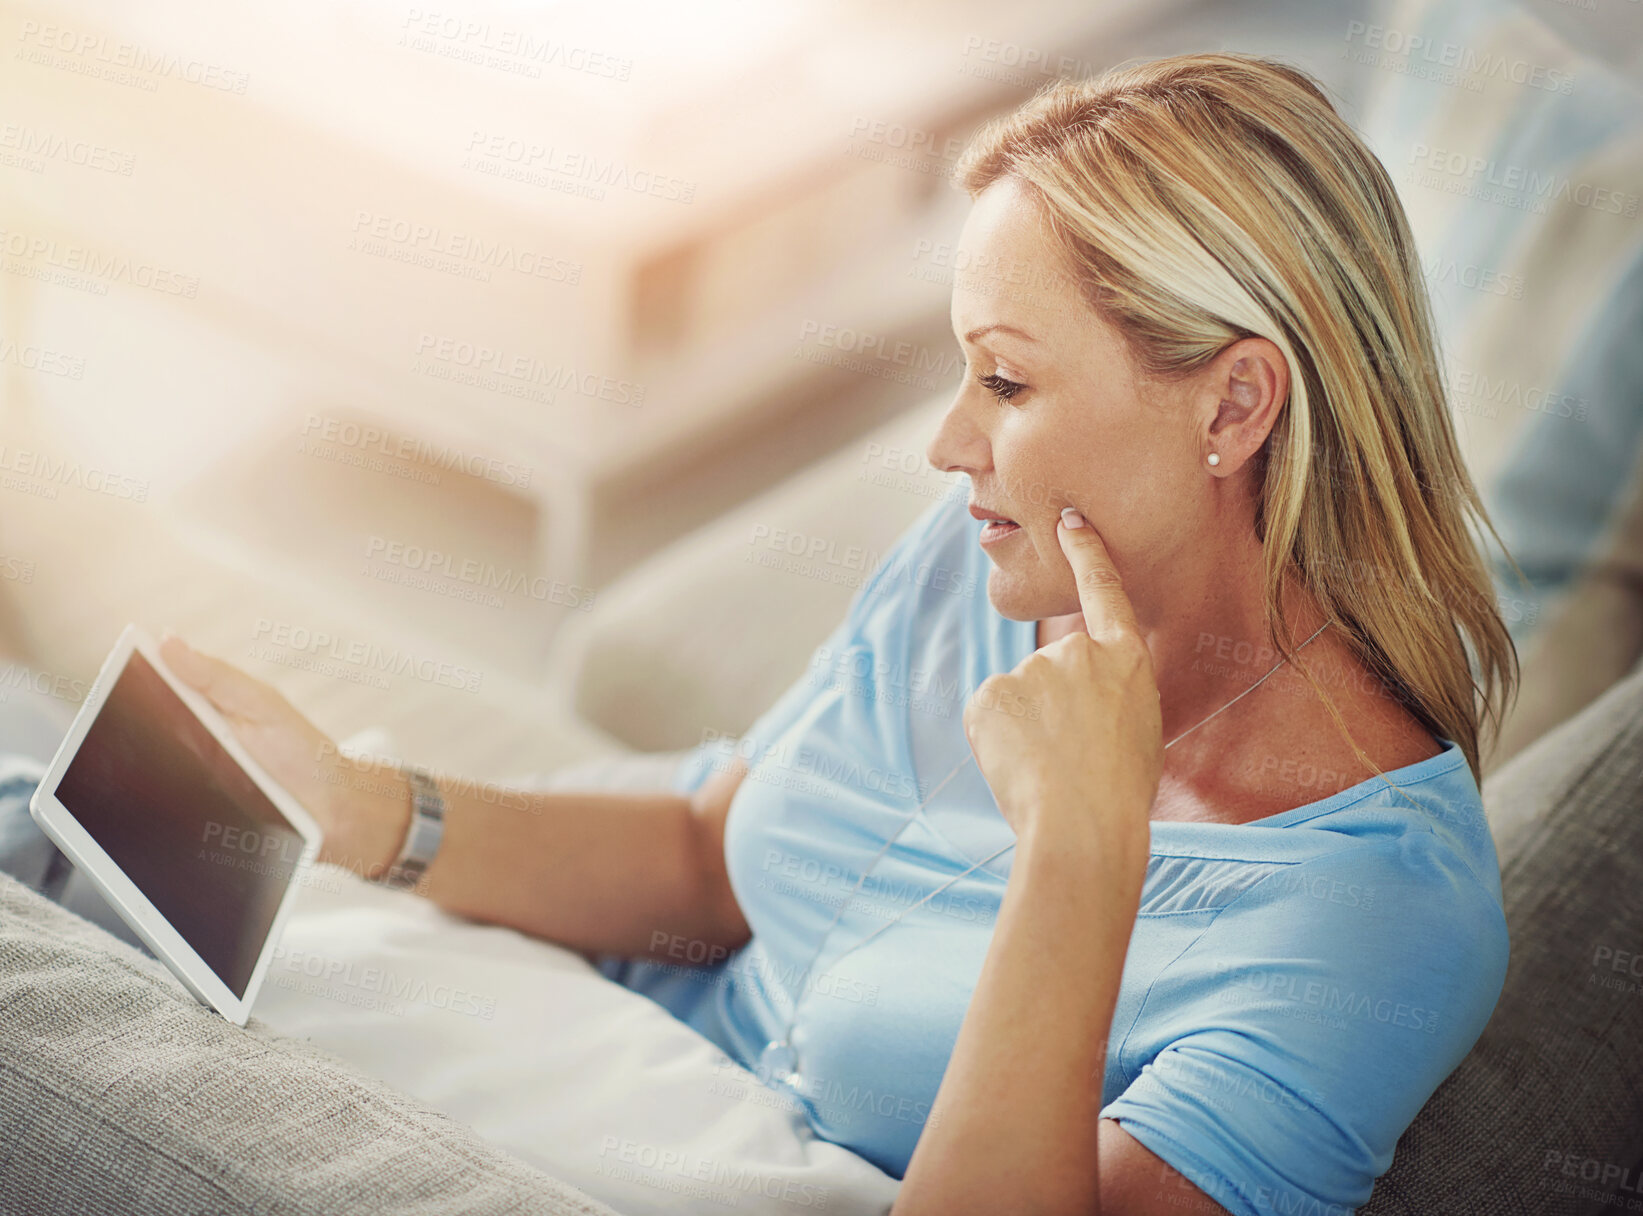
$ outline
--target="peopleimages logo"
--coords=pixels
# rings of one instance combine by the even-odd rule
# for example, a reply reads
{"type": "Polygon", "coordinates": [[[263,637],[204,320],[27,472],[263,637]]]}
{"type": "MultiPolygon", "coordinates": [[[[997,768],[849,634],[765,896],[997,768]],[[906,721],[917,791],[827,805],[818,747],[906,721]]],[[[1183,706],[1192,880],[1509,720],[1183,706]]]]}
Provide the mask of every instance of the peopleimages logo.
{"type": "Polygon", "coordinates": [[[417,655],[397,648],[340,638],[328,632],[261,618],[254,626],[252,656],[284,665],[323,671],[334,670],[336,664],[373,678],[378,687],[386,687],[385,678],[405,674],[424,682],[476,693],[481,685],[482,673],[464,666],[417,655]]]}
{"type": "Polygon", "coordinates": [[[531,479],[531,467],[446,444],[398,434],[380,426],[309,413],[300,432],[304,441],[314,440],[395,460],[423,464],[440,471],[455,471],[504,486],[527,488],[531,479]]]}
{"type": "MultiPolygon", "coordinates": [[[[21,24],[19,59],[54,67],[67,67],[92,77],[119,70],[151,77],[170,78],[230,93],[245,94],[249,75],[201,60],[154,50],[135,43],[111,41],[107,36],[25,19],[21,24]]],[[[151,79],[142,82],[146,91],[153,91],[157,83],[151,79]]]]}
{"type": "Polygon", "coordinates": [[[91,279],[111,283],[126,283],[137,287],[190,299],[197,298],[200,284],[199,278],[148,262],[136,261],[123,255],[102,254],[86,246],[8,229],[0,229],[0,254],[34,264],[86,276],[91,279]]]}
{"type": "Polygon", "coordinates": [[[644,404],[645,385],[561,363],[550,363],[532,355],[509,352],[499,347],[471,341],[437,336],[423,331],[417,340],[415,354],[419,360],[427,360],[470,373],[479,387],[490,387],[488,381],[498,377],[524,385],[538,385],[555,392],[569,391],[587,398],[638,408],[644,404]]]}
{"type": "Polygon", "coordinates": [[[633,68],[632,59],[520,29],[497,26],[463,16],[411,7],[402,20],[399,44],[410,49],[537,78],[541,78],[544,66],[626,82],[633,68]]]}
{"type": "Polygon", "coordinates": [[[922,792],[914,779],[906,774],[872,764],[863,764],[855,757],[835,757],[806,746],[800,746],[784,740],[758,752],[756,741],[707,728],[703,733],[703,743],[718,743],[721,755],[715,763],[728,763],[735,758],[752,759],[756,751],[758,760],[747,776],[753,780],[782,784],[794,778],[812,778],[821,784],[818,788],[836,790],[839,786],[885,794],[895,798],[917,798],[922,792]]]}
{"type": "Polygon", "coordinates": [[[358,966],[354,963],[280,945],[275,947],[270,963],[286,972],[306,977],[330,986],[338,986],[380,996],[399,1005],[422,1004],[435,1008],[492,1020],[496,1010],[496,998],[481,995],[437,981],[432,983],[420,976],[407,976],[380,966],[358,966]]]}
{"type": "Polygon", "coordinates": [[[350,248],[363,253],[459,273],[488,282],[492,270],[503,270],[571,285],[579,283],[583,267],[580,263],[495,239],[487,238],[362,209],[356,211],[350,248]]]}
{"type": "Polygon", "coordinates": [[[25,449],[11,449],[0,443],[0,488],[56,499],[59,487],[68,486],[140,503],[147,501],[148,487],[147,482],[74,460],[25,449]]]}
{"type": "Polygon", "coordinates": [[[1406,56],[1408,60],[1421,62],[1429,66],[1455,70],[1462,78],[1502,80],[1568,96],[1574,88],[1574,76],[1554,66],[1486,51],[1449,41],[1351,19],[1344,39],[1373,51],[1383,51],[1392,56],[1406,56]]]}
{"type": "Polygon", "coordinates": [[[961,364],[957,353],[939,351],[925,345],[880,334],[806,320],[801,325],[798,337],[800,345],[814,345],[920,372],[929,372],[940,377],[955,374],[961,364]]]}
{"type": "Polygon", "coordinates": [[[31,345],[26,345],[10,342],[0,337],[0,365],[8,364],[25,370],[77,380],[83,379],[86,365],[84,357],[31,345]]]}
{"type": "MultiPolygon", "coordinates": [[[[1549,202],[1564,202],[1602,212],[1636,216],[1639,195],[1575,179],[1557,171],[1543,170],[1465,151],[1435,147],[1418,142],[1412,144],[1408,160],[1413,169],[1438,181],[1476,189],[1488,188],[1497,194],[1479,193],[1478,197],[1496,201],[1517,201],[1543,205],[1549,202]]],[[[1423,185],[1432,184],[1418,175],[1416,179],[1423,185]]]]}
{"type": "Polygon", "coordinates": [[[593,153],[540,142],[507,134],[475,129],[471,134],[461,168],[532,185],[548,186],[602,201],[607,188],[685,205],[693,203],[699,183],[613,158],[604,159],[593,153]]]}
{"type": "Polygon", "coordinates": [[[1227,982],[1271,998],[1288,1002],[1314,1010],[1323,1018],[1347,1016],[1369,1020],[1434,1035],[1438,1024],[1438,1012],[1420,1006],[1341,988],[1337,985],[1316,981],[1304,981],[1293,975],[1249,965],[1224,967],[1222,976],[1227,982]]]}
{"type": "Polygon", "coordinates": [[[703,1184],[701,1189],[685,1192],[718,1199],[734,1207],[743,1195],[751,1193],[799,1207],[828,1208],[829,1188],[779,1177],[748,1168],[744,1162],[720,1162],[681,1150],[610,1135],[603,1138],[599,1152],[604,1161],[599,1172],[609,1177],[627,1177],[671,1190],[694,1183],[703,1184]]]}
{"type": "Polygon", "coordinates": [[[130,153],[119,152],[85,140],[70,139],[54,133],[14,123],[0,124],[0,149],[15,151],[21,156],[39,161],[59,160],[82,167],[123,176],[132,176],[136,158],[130,153]]]}
{"type": "Polygon", "coordinates": [[[87,688],[85,681],[42,671],[37,672],[23,664],[13,662],[0,669],[0,703],[9,700],[11,691],[25,689],[36,694],[50,696],[60,700],[76,704],[83,701],[87,688]]]}
{"type": "Polygon", "coordinates": [[[367,574],[370,562],[377,561],[407,570],[470,585],[488,591],[498,591],[586,611],[592,607],[595,591],[575,584],[498,566],[493,562],[458,557],[441,550],[373,535],[366,543],[367,574]]]}

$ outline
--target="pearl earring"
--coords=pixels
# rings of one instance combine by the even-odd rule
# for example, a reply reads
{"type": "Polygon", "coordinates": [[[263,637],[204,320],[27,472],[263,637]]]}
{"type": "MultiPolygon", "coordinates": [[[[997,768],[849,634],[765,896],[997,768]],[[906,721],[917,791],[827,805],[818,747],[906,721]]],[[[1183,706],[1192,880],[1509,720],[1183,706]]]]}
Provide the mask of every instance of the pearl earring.
{"type": "Polygon", "coordinates": [[[1212,451],[1207,457],[1207,463],[1211,466],[1217,466],[1220,462],[1220,457],[1218,453],[1212,451]]]}

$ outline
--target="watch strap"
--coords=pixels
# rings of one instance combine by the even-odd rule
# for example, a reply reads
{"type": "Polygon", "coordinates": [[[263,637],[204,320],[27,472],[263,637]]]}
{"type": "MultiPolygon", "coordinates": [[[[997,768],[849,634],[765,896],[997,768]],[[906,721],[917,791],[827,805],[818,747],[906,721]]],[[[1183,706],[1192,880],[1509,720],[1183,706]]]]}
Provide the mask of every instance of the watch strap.
{"type": "Polygon", "coordinates": [[[387,885],[400,889],[408,889],[418,885],[437,852],[442,839],[445,808],[444,800],[431,774],[421,768],[406,766],[401,770],[409,781],[412,810],[409,826],[398,856],[381,880],[387,885]]]}

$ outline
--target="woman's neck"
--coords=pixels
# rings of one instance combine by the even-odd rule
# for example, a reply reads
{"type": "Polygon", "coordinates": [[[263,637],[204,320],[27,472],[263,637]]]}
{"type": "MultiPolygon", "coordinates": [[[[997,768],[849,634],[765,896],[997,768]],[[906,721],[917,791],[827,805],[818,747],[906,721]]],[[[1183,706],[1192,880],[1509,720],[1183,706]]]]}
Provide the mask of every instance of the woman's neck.
{"type": "MultiPolygon", "coordinates": [[[[1254,559],[1182,576],[1179,570],[1129,574],[1138,623],[1151,652],[1161,700],[1163,738],[1185,737],[1181,747],[1169,750],[1151,818],[1243,823],[1327,797],[1370,776],[1430,758],[1442,745],[1400,701],[1380,687],[1341,630],[1325,630],[1262,688],[1213,721],[1207,720],[1250,689],[1280,663],[1268,630],[1262,571],[1257,550],[1254,559]],[[1317,692],[1324,687],[1341,718],[1337,719],[1317,692]],[[1147,593],[1158,586],[1166,589],[1162,599],[1147,593]],[[1350,738],[1340,730],[1341,720],[1349,724],[1350,738]]],[[[1281,603],[1294,647],[1306,643],[1326,618],[1315,597],[1292,579],[1285,586],[1281,603]]],[[[1085,626],[1080,612],[1040,620],[1037,635],[1041,646],[1085,626]]]]}
{"type": "MultiPolygon", "coordinates": [[[[1232,700],[1272,670],[1281,660],[1271,641],[1266,609],[1261,550],[1253,541],[1246,550],[1198,571],[1198,577],[1183,582],[1177,568],[1165,597],[1137,597],[1137,617],[1152,657],[1161,700],[1164,738],[1174,738],[1232,700]]],[[[1308,638],[1325,620],[1313,595],[1292,581],[1284,588],[1283,611],[1296,645],[1308,638]]],[[[1081,612],[1039,620],[1036,645],[1043,646],[1068,633],[1086,629],[1081,612]]]]}

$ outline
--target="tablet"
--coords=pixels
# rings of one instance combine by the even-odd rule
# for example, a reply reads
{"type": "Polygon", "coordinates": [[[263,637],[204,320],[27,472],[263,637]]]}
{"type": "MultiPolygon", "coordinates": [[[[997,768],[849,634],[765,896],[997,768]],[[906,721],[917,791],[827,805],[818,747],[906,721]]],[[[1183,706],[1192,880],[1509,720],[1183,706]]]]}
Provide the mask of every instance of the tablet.
{"type": "Polygon", "coordinates": [[[128,625],[105,662],[29,805],[35,821],[145,943],[200,1000],[237,1025],[244,1025],[301,882],[317,855],[322,835],[313,818],[250,757],[214,706],[167,671],[151,638],[128,625]]]}

